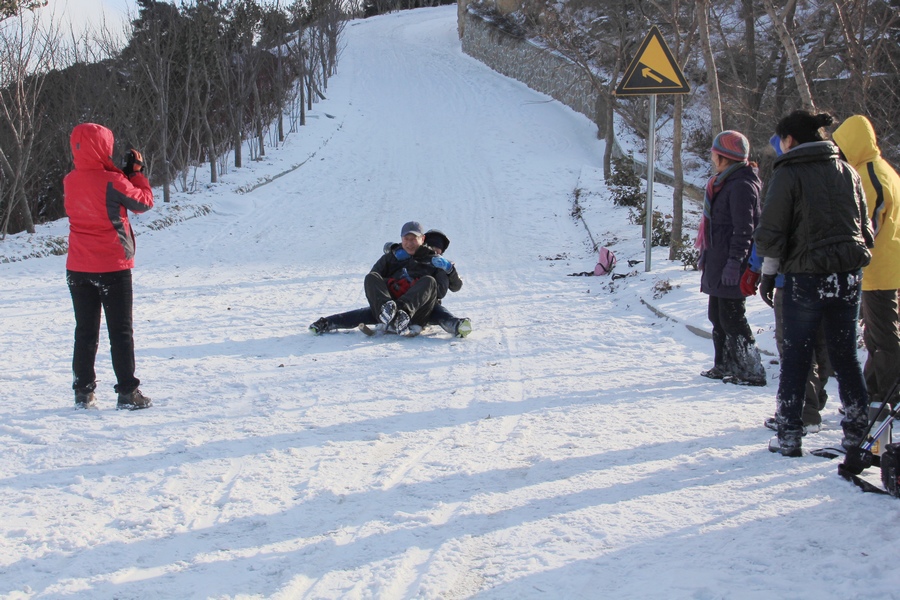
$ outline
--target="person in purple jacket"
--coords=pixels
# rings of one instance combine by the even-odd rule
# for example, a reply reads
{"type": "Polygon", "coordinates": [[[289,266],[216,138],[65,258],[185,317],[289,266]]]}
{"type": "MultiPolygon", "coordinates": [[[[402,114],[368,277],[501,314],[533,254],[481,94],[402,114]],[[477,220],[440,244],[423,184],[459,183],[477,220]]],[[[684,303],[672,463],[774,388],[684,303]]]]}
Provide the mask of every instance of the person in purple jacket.
{"type": "Polygon", "coordinates": [[[702,217],[696,244],[700,252],[698,264],[701,271],[701,291],[709,296],[708,317],[713,327],[714,365],[711,369],[701,372],[701,376],[741,385],[765,386],[766,376],[756,343],[746,318],[745,298],[740,289],[741,275],[747,267],[754,232],[761,211],[760,198],[762,185],[756,164],[749,162],[749,141],[742,133],[728,130],[716,136],[711,149],[711,160],[715,173],[707,183],[702,217]]]}

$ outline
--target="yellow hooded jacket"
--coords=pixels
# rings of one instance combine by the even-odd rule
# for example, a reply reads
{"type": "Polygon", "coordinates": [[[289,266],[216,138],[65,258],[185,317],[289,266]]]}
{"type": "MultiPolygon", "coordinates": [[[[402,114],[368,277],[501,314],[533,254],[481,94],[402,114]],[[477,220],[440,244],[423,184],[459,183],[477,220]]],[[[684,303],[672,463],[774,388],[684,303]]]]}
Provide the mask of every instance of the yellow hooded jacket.
{"type": "Polygon", "coordinates": [[[870,219],[876,236],[870,264],[864,268],[862,286],[865,291],[900,289],[900,203],[900,177],[894,169],[881,155],[872,124],[864,115],[854,115],[843,122],[834,132],[832,136],[848,161],[859,173],[862,180],[870,219]]]}

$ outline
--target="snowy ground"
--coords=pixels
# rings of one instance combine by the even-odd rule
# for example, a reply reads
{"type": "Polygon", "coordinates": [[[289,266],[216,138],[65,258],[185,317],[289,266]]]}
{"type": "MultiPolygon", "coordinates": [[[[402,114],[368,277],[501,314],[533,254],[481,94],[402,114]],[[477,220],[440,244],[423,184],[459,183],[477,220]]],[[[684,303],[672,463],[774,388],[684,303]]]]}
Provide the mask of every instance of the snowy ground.
{"type": "MultiPolygon", "coordinates": [[[[338,74],[306,128],[268,156],[196,195],[175,198],[185,215],[209,205],[212,213],[158,230],[150,226],[175,212],[165,206],[140,218],[135,286],[138,374],[156,406],[143,412],[115,412],[112,374],[105,343],[98,357],[100,411],[73,412],[70,385],[72,312],[64,281],[64,256],[33,258],[1,265],[0,322],[4,336],[0,357],[0,593],[3,598],[659,598],[899,598],[900,577],[893,562],[899,504],[892,498],[864,494],[837,476],[835,463],[813,456],[789,460],[768,453],[762,420],[773,412],[777,366],[769,365],[769,386],[743,389],[701,379],[698,371],[711,365],[712,343],[686,328],[708,329],[698,275],[666,260],[667,249],[655,249],[651,273],[644,272],[641,233],[605,196],[599,172],[603,149],[587,119],[460,53],[453,6],[399,13],[350,24],[338,74]],[[364,305],[361,279],[406,220],[445,230],[465,285],[444,304],[476,325],[465,341],[432,329],[415,339],[368,338],[356,331],[313,337],[305,329],[317,317],[364,305]],[[587,230],[570,216],[574,189],[580,188],[589,230],[618,254],[620,279],[567,276],[594,268],[587,230]],[[659,318],[642,300],[674,318],[659,318]],[[666,281],[673,291],[653,298],[666,281]]],[[[42,236],[16,236],[0,244],[7,261],[66,231],[64,223],[42,227],[42,236]]],[[[774,352],[771,311],[754,297],[749,310],[762,350],[774,352]]],[[[840,438],[836,399],[825,409],[826,430],[805,440],[806,448],[834,445],[840,438]]],[[[665,206],[669,189],[657,185],[658,203],[665,206]]]]}

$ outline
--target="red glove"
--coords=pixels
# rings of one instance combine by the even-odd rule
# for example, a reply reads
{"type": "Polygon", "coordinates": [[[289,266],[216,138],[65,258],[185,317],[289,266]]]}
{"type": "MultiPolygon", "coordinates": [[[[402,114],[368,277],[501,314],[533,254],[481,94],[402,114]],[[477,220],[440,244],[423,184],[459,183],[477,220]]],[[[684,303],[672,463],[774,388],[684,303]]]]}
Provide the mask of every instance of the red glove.
{"type": "Polygon", "coordinates": [[[740,280],[740,289],[742,294],[746,297],[756,295],[760,279],[760,273],[754,272],[748,267],[744,272],[740,280]]]}

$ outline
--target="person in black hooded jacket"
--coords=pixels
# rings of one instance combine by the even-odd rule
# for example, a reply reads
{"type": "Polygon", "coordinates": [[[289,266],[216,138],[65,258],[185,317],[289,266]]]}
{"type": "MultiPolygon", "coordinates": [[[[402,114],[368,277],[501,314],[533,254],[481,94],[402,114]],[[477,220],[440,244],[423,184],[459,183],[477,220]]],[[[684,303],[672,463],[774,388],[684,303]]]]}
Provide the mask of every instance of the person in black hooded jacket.
{"type": "Polygon", "coordinates": [[[859,473],[862,467],[857,463],[847,464],[856,456],[868,425],[866,385],[857,353],[857,324],[862,286],[862,268],[870,262],[874,238],[860,176],[840,155],[838,147],[824,138],[823,129],[835,121],[829,114],[798,110],[779,121],[776,130],[783,154],[775,161],[759,224],[754,234],[757,252],[763,259],[759,292],[764,301],[772,307],[776,274],[784,273],[783,301],[784,343],[777,397],[777,437],[770,441],[768,450],[790,457],[802,456],[801,441],[803,430],[801,413],[817,328],[824,323],[828,354],[839,385],[839,393],[844,409],[842,444],[847,451],[845,465],[859,473]]]}
{"type": "Polygon", "coordinates": [[[424,230],[418,222],[412,221],[404,224],[401,230],[401,248],[396,251],[382,255],[372,268],[364,281],[364,288],[371,311],[388,330],[403,335],[408,334],[410,325],[424,326],[437,302],[446,295],[450,285],[447,273],[449,262],[424,243],[424,230]]]}

